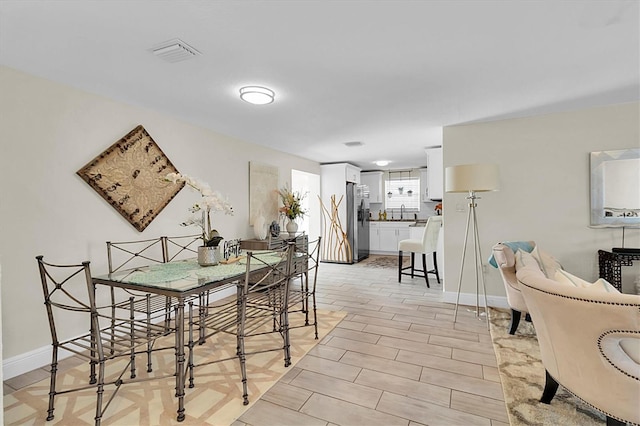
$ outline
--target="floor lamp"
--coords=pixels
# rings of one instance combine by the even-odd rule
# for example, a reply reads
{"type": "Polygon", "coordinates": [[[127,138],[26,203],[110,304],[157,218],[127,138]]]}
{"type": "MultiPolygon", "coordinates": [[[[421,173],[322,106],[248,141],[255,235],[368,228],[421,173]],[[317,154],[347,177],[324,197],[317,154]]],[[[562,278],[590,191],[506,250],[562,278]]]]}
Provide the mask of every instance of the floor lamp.
{"type": "Polygon", "coordinates": [[[484,310],[488,326],[489,317],[485,283],[482,265],[482,258],[478,228],[476,208],[477,192],[494,191],[498,190],[499,182],[499,175],[498,166],[494,164],[470,164],[447,167],[445,171],[445,192],[467,192],[469,204],[461,262],[454,318],[454,324],[457,319],[459,301],[469,235],[471,232],[473,241],[476,285],[476,316],[480,316],[480,287],[481,287],[484,299],[484,310]]]}

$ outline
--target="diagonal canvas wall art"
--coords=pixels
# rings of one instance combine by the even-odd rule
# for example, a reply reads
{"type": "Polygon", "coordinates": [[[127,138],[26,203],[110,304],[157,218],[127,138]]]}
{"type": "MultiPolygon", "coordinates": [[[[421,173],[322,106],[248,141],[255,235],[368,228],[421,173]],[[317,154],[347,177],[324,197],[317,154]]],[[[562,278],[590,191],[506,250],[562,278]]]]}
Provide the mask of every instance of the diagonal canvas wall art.
{"type": "Polygon", "coordinates": [[[76,172],[86,182],[132,225],[141,233],[175,196],[184,187],[184,183],[178,184],[164,181],[163,177],[168,173],[179,172],[141,124],[139,125],[76,172]]]}

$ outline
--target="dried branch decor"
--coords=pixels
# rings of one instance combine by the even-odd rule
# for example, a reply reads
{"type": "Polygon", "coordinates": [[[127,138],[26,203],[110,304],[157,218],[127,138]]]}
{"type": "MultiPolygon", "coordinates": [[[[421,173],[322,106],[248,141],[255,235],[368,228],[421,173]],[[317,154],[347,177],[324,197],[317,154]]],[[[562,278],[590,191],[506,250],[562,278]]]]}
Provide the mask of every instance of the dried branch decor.
{"type": "Polygon", "coordinates": [[[339,205],[344,200],[342,195],[336,204],[336,194],[331,196],[331,212],[324,205],[321,198],[319,196],[322,212],[322,225],[323,233],[321,258],[325,261],[343,262],[352,263],[352,250],[346,234],[342,227],[338,212],[339,205]]]}

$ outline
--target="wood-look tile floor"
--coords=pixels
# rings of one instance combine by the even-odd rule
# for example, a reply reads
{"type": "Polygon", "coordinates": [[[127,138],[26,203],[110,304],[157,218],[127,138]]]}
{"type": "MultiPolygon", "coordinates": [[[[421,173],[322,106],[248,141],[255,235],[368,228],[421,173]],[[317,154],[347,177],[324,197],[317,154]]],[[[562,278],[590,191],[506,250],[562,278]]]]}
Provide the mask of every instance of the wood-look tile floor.
{"type": "Polygon", "coordinates": [[[427,289],[424,279],[405,277],[398,283],[396,270],[349,265],[322,263],[319,270],[317,291],[319,308],[347,311],[348,316],[257,402],[235,422],[232,426],[293,425],[401,425],[408,426],[431,425],[508,425],[508,420],[495,355],[486,323],[463,307],[459,309],[457,323],[453,323],[454,305],[441,302],[442,286],[430,275],[431,288],[427,289]]]}
{"type": "MultiPolygon", "coordinates": [[[[430,276],[431,289],[427,289],[423,278],[403,277],[403,283],[397,283],[397,270],[325,263],[319,269],[317,294],[318,308],[348,312],[347,317],[278,382],[236,421],[232,426],[293,425],[345,425],[401,425],[408,426],[431,425],[508,425],[508,420],[496,360],[486,322],[480,321],[463,307],[459,310],[457,323],[453,323],[454,305],[442,303],[442,287],[430,276]]],[[[3,382],[5,395],[49,376],[45,367],[3,382]]]]}

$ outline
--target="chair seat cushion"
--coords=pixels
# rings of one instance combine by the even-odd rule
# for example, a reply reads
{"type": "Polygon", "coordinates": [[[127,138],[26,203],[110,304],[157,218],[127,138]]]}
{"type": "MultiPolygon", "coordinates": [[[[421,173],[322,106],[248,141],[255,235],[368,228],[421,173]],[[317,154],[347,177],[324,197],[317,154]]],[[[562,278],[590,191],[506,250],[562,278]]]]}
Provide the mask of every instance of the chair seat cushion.
{"type": "Polygon", "coordinates": [[[423,244],[421,240],[408,239],[406,240],[401,240],[398,244],[398,250],[403,251],[419,253],[423,253],[423,244]]]}

